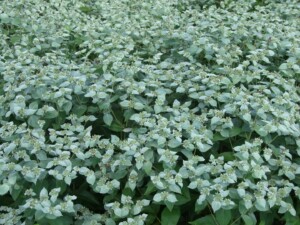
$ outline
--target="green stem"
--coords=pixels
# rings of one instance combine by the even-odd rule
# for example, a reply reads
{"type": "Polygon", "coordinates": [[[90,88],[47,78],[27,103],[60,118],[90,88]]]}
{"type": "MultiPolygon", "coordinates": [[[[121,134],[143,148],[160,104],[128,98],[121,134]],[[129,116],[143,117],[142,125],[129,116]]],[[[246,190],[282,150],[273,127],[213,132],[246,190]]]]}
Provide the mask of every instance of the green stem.
{"type": "Polygon", "coordinates": [[[214,215],[210,206],[209,202],[207,200],[209,210],[211,214],[216,225],[220,225],[217,221],[215,216],[214,215]]]}

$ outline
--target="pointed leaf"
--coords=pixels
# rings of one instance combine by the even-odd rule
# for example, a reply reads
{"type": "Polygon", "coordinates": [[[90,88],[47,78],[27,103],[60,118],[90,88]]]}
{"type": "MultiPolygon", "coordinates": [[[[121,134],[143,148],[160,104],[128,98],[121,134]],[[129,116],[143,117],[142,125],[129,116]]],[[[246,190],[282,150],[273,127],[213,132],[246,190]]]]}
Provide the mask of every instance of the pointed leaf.
{"type": "Polygon", "coordinates": [[[216,217],[217,222],[218,220],[219,225],[226,225],[230,224],[231,218],[232,220],[232,215],[230,210],[227,210],[221,209],[217,211],[215,215],[216,217]]]}
{"type": "Polygon", "coordinates": [[[113,120],[113,116],[109,113],[105,113],[103,117],[103,120],[106,125],[110,126],[111,125],[113,120]]]}
{"type": "Polygon", "coordinates": [[[180,218],[180,209],[178,207],[174,207],[171,212],[166,206],[163,211],[161,215],[161,224],[164,225],[176,225],[178,222],[180,218]]]}
{"type": "Polygon", "coordinates": [[[4,195],[8,192],[10,188],[9,185],[5,184],[1,184],[3,185],[0,185],[0,195],[4,195]]]}

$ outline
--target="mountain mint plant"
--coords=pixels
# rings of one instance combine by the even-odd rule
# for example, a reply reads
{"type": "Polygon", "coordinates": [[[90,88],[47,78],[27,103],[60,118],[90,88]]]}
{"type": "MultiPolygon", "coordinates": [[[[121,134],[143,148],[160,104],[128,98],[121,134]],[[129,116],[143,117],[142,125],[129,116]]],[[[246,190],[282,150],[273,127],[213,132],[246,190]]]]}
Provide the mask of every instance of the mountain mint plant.
{"type": "Polygon", "coordinates": [[[14,225],[173,225],[177,224],[206,225],[270,225],[275,224],[300,225],[300,3],[296,0],[100,0],[44,0],[2,0],[0,6],[0,224],[14,225]]]}

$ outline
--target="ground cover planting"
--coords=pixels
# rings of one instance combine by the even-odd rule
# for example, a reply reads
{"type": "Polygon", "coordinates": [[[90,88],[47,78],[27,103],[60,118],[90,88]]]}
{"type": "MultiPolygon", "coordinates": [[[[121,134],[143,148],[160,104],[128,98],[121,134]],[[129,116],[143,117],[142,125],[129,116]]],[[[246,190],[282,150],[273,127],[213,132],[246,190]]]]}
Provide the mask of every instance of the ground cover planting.
{"type": "Polygon", "coordinates": [[[33,225],[177,225],[274,225],[300,225],[300,10],[300,2],[295,0],[120,0],[22,0],[18,1],[2,0],[0,6],[0,224],[33,225]]]}

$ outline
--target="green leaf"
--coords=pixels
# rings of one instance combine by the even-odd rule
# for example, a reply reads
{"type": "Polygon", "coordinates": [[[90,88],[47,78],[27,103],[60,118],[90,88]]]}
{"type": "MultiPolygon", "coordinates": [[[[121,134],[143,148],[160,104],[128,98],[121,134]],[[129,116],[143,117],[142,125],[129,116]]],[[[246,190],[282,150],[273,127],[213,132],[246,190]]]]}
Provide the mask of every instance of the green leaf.
{"type": "Polygon", "coordinates": [[[129,212],[129,209],[124,207],[125,208],[118,208],[114,210],[115,215],[121,218],[123,218],[127,216],[129,212]]]}
{"type": "Polygon", "coordinates": [[[8,192],[10,188],[9,185],[5,184],[1,184],[3,185],[0,185],[0,195],[4,195],[8,192]]]}
{"type": "Polygon", "coordinates": [[[213,141],[218,141],[225,140],[228,138],[226,137],[225,137],[219,133],[215,133],[213,136],[213,141]]]}
{"type": "Polygon", "coordinates": [[[142,110],[144,107],[145,106],[141,103],[139,102],[135,102],[137,103],[134,103],[134,107],[133,105],[134,109],[138,110],[142,110]]]}
{"type": "Polygon", "coordinates": [[[135,111],[130,109],[126,109],[128,110],[125,110],[123,116],[124,114],[125,121],[130,121],[128,120],[132,117],[131,116],[135,114],[135,111]]]}
{"type": "Polygon", "coordinates": [[[85,111],[86,113],[87,107],[86,105],[74,105],[73,109],[72,110],[73,113],[80,117],[80,116],[84,115],[85,111]]]}
{"type": "Polygon", "coordinates": [[[28,124],[32,127],[35,128],[39,128],[40,127],[38,123],[39,117],[35,115],[31,115],[28,120],[28,124]]]}
{"type": "Polygon", "coordinates": [[[258,225],[272,225],[274,224],[274,220],[275,214],[271,213],[267,213],[261,212],[260,215],[260,224],[258,225]]]}
{"type": "Polygon", "coordinates": [[[251,120],[251,115],[249,113],[245,113],[242,117],[245,121],[250,122],[251,120]]]}
{"type": "Polygon", "coordinates": [[[217,124],[220,120],[220,118],[218,117],[213,117],[211,120],[211,125],[217,124]]]}
{"type": "Polygon", "coordinates": [[[125,177],[127,175],[127,171],[122,169],[117,171],[116,172],[111,174],[111,178],[118,180],[120,180],[120,179],[125,177]]]}
{"type": "Polygon", "coordinates": [[[43,85],[44,86],[35,87],[37,88],[33,89],[32,93],[32,97],[35,99],[40,99],[44,94],[45,93],[47,92],[47,87],[43,85]]]}
{"type": "Polygon", "coordinates": [[[63,105],[62,104],[62,108],[68,115],[70,111],[71,110],[73,105],[71,101],[65,101],[63,105]]]}
{"type": "Polygon", "coordinates": [[[110,126],[111,125],[113,120],[113,116],[109,113],[105,113],[103,117],[103,120],[106,125],[110,126]]]}
{"type": "Polygon", "coordinates": [[[244,220],[245,224],[246,225],[255,225],[257,222],[255,215],[252,213],[248,215],[242,215],[242,219],[244,220]]]}
{"type": "Polygon", "coordinates": [[[242,131],[242,128],[238,127],[234,127],[231,129],[225,129],[220,132],[222,136],[223,137],[227,137],[225,138],[232,137],[239,135],[242,131]]]}
{"type": "Polygon", "coordinates": [[[189,222],[189,224],[194,225],[216,225],[216,224],[212,215],[208,215],[208,216],[203,217],[196,220],[192,222],[189,222]]]}
{"type": "Polygon", "coordinates": [[[236,158],[235,157],[233,152],[222,152],[224,153],[220,153],[219,156],[223,156],[225,161],[232,161],[236,158]]]}
{"type": "Polygon", "coordinates": [[[47,111],[44,115],[45,118],[47,119],[51,119],[55,118],[60,114],[55,110],[50,110],[52,111],[47,111]]]}
{"type": "Polygon", "coordinates": [[[217,201],[213,201],[211,204],[212,208],[214,212],[218,211],[221,207],[222,206],[221,202],[217,201]]]}
{"type": "Polygon", "coordinates": [[[164,208],[164,209],[161,215],[161,224],[164,225],[176,225],[178,222],[180,218],[180,209],[178,207],[174,207],[171,212],[168,208],[164,208]]]}
{"type": "Polygon", "coordinates": [[[300,220],[299,216],[293,216],[289,213],[285,213],[284,218],[286,222],[285,225],[300,225],[300,220]]]}
{"type": "Polygon", "coordinates": [[[46,214],[39,210],[36,210],[35,213],[35,220],[38,221],[45,217],[46,214]]]}
{"type": "Polygon", "coordinates": [[[20,195],[23,190],[23,186],[13,186],[13,188],[11,192],[11,195],[15,202],[16,201],[17,201],[20,196],[20,195]]]}
{"type": "Polygon", "coordinates": [[[60,129],[60,127],[65,121],[66,117],[66,113],[64,112],[60,112],[58,117],[55,119],[55,123],[53,124],[53,128],[56,129],[60,129]]]}
{"type": "Polygon", "coordinates": [[[109,109],[111,104],[109,103],[111,102],[103,102],[105,103],[100,103],[99,102],[98,107],[102,112],[102,110],[106,110],[109,109]]]}
{"type": "Polygon", "coordinates": [[[105,225],[116,225],[115,221],[112,219],[110,218],[106,220],[105,225]]]}
{"type": "Polygon", "coordinates": [[[172,211],[174,206],[174,203],[173,202],[165,201],[164,200],[164,204],[167,206],[168,210],[172,211]]]}
{"type": "Polygon", "coordinates": [[[114,121],[113,121],[109,128],[111,130],[116,132],[120,132],[123,131],[124,127],[123,129],[123,126],[118,123],[114,121]]]}
{"type": "Polygon", "coordinates": [[[197,204],[199,203],[196,201],[195,206],[195,212],[198,213],[199,213],[204,210],[207,206],[207,201],[205,201],[201,204],[197,204]]]}
{"type": "Polygon", "coordinates": [[[39,224],[42,225],[42,224],[57,225],[69,225],[73,224],[73,221],[71,217],[69,216],[62,216],[54,219],[50,219],[44,218],[40,220],[39,219],[39,224]]]}
{"type": "Polygon", "coordinates": [[[57,218],[54,220],[50,221],[50,224],[53,225],[69,225],[73,224],[73,220],[68,216],[65,216],[57,218]]]}
{"type": "Polygon", "coordinates": [[[146,174],[149,175],[150,175],[150,174],[152,171],[152,163],[150,161],[146,161],[148,162],[144,163],[143,168],[146,174]]]}
{"type": "Polygon", "coordinates": [[[215,214],[216,220],[218,221],[219,225],[226,225],[230,224],[231,218],[232,220],[232,215],[230,210],[227,210],[222,209],[218,210],[215,214]]]}
{"type": "Polygon", "coordinates": [[[77,198],[79,200],[83,203],[89,206],[96,206],[100,204],[100,203],[95,195],[86,190],[80,191],[82,190],[78,190],[78,192],[76,192],[77,198]]]}
{"type": "Polygon", "coordinates": [[[93,11],[94,10],[90,7],[86,6],[81,6],[79,9],[84,13],[88,14],[89,13],[93,11]]]}
{"type": "Polygon", "coordinates": [[[177,199],[178,201],[174,204],[177,205],[183,205],[190,201],[191,200],[190,191],[188,187],[186,186],[188,185],[183,185],[182,190],[181,188],[182,193],[181,195],[177,195],[177,199]]]}
{"type": "Polygon", "coordinates": [[[181,143],[179,141],[175,139],[171,139],[168,143],[168,146],[171,148],[175,148],[181,145],[181,143]]]}
{"type": "Polygon", "coordinates": [[[156,190],[156,188],[154,184],[150,181],[149,181],[147,185],[147,188],[144,194],[146,196],[150,194],[156,190]]]}
{"type": "Polygon", "coordinates": [[[89,184],[93,185],[95,182],[96,178],[94,173],[90,174],[89,174],[86,179],[89,184]]]}
{"type": "Polygon", "coordinates": [[[15,34],[11,36],[10,40],[12,44],[16,44],[17,42],[21,41],[22,37],[23,36],[19,34],[15,34]]]}
{"type": "Polygon", "coordinates": [[[263,198],[257,198],[256,202],[255,203],[255,207],[260,211],[265,211],[269,209],[267,208],[269,208],[265,199],[263,198]]]}

